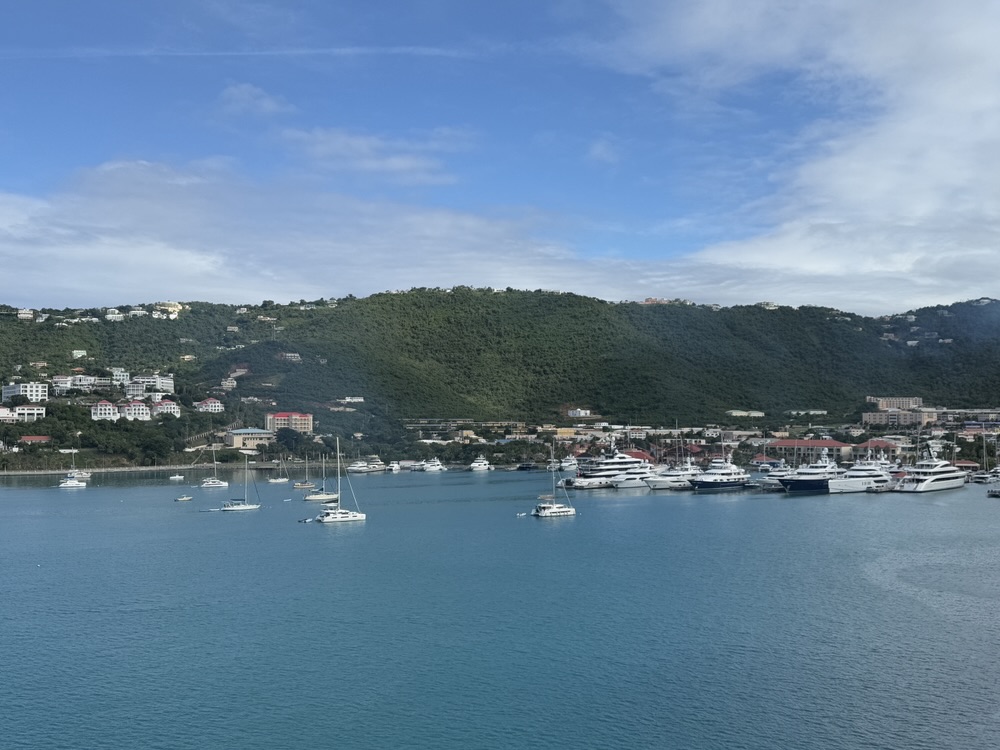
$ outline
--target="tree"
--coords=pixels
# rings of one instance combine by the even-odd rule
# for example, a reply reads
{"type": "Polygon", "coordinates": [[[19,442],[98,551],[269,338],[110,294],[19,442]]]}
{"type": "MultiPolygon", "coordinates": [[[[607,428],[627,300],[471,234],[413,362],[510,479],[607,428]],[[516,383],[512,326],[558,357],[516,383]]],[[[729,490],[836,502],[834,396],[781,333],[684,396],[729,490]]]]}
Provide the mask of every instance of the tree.
{"type": "Polygon", "coordinates": [[[282,427],[277,430],[275,437],[276,442],[281,445],[289,452],[294,452],[304,443],[304,437],[302,433],[290,428],[282,427]]]}

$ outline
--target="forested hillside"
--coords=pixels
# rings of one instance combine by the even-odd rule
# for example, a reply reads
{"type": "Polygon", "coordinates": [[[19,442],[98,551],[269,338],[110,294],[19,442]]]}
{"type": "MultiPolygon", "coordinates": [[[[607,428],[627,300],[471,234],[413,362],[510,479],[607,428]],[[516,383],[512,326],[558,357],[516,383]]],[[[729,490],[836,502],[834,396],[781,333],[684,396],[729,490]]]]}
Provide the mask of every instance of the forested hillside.
{"type": "Polygon", "coordinates": [[[877,319],[829,309],[752,306],[717,308],[676,302],[665,304],[610,303],[565,293],[458,289],[422,289],[326,302],[233,306],[190,302],[175,321],[128,317],[122,322],[56,324],[81,312],[49,310],[45,322],[18,321],[13,314],[0,315],[0,372],[5,380],[66,372],[71,366],[91,369],[121,366],[135,372],[156,369],[175,371],[181,392],[201,398],[240,365],[247,370],[229,396],[273,399],[281,407],[331,414],[327,408],[343,396],[363,396],[366,404],[356,419],[426,417],[559,420],[569,407],[587,408],[612,420],[662,424],[721,421],[728,409],[758,409],[775,416],[788,409],[827,409],[834,420],[856,416],[867,394],[921,395],[927,403],[956,407],[990,405],[1000,401],[1000,304],[984,299],[877,319]],[[86,349],[86,359],[73,360],[71,350],[86,349]],[[41,372],[28,365],[39,360],[48,364],[41,372]]]}

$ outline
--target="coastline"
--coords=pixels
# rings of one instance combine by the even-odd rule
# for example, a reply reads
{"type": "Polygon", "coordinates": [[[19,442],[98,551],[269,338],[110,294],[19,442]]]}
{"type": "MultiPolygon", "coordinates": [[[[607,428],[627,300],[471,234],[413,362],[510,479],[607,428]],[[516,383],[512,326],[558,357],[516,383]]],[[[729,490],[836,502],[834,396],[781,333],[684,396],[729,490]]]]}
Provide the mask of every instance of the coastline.
{"type": "MultiPolygon", "coordinates": [[[[76,467],[80,469],[95,474],[130,473],[155,472],[170,472],[200,470],[208,471],[213,469],[213,465],[209,463],[203,464],[162,465],[150,466],[128,466],[100,468],[96,467],[76,467]]],[[[0,470],[0,476],[64,475],[71,471],[71,466],[59,469],[0,470]]],[[[243,468],[233,464],[234,468],[243,468]]],[[[225,464],[219,466],[224,468],[225,464]]]]}

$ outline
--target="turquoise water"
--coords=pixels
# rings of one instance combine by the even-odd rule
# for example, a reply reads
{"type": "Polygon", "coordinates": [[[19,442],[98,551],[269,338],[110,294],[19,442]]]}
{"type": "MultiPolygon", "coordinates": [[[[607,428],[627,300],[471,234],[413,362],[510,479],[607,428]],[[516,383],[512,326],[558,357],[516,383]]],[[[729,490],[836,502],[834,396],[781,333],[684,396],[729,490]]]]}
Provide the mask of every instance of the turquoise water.
{"type": "Polygon", "coordinates": [[[53,479],[8,479],[0,489],[0,707],[0,745],[6,748],[582,748],[1000,748],[1000,500],[989,500],[980,484],[944,493],[787,497],[775,494],[694,494],[602,491],[576,494],[577,518],[520,518],[550,486],[547,473],[498,472],[354,476],[352,482],[367,523],[329,526],[296,522],[317,512],[288,486],[257,484],[265,508],[246,514],[203,512],[243,489],[206,491],[148,476],[97,477],[86,490],[57,490],[53,479]],[[191,503],[172,502],[183,491],[195,496],[191,503]]]}

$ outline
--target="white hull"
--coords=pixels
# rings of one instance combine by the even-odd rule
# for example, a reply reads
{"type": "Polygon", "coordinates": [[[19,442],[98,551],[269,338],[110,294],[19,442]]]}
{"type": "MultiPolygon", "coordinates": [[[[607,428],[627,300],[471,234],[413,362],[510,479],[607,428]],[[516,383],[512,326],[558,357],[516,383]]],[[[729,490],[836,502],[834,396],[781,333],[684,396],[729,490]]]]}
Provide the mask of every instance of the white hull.
{"type": "Polygon", "coordinates": [[[644,480],[645,486],[652,490],[666,489],[669,490],[688,490],[693,489],[693,486],[688,478],[680,477],[653,476],[644,480]]]}
{"type": "Polygon", "coordinates": [[[871,488],[877,488],[888,483],[871,478],[842,478],[840,479],[830,479],[828,485],[828,490],[829,494],[843,494],[859,492],[866,492],[871,488]]]}
{"type": "Polygon", "coordinates": [[[576,515],[576,509],[571,506],[558,503],[540,503],[532,510],[532,515],[539,518],[567,517],[576,515]]]}
{"type": "Polygon", "coordinates": [[[362,521],[366,520],[366,514],[359,512],[342,509],[327,509],[313,520],[317,522],[322,523],[335,523],[357,521],[362,521]]]}
{"type": "Polygon", "coordinates": [[[229,503],[225,503],[220,509],[221,511],[228,512],[250,511],[259,509],[262,505],[258,504],[251,504],[240,501],[234,501],[229,503]]]}
{"type": "Polygon", "coordinates": [[[957,489],[965,485],[966,479],[964,475],[958,477],[950,478],[936,477],[923,479],[919,479],[912,477],[905,477],[897,484],[893,487],[893,491],[900,492],[925,492],[942,490],[957,489]]]}
{"type": "Polygon", "coordinates": [[[319,492],[310,493],[304,496],[303,500],[314,502],[314,501],[325,502],[335,502],[339,501],[340,497],[338,493],[321,491],[319,492]]]}

